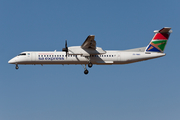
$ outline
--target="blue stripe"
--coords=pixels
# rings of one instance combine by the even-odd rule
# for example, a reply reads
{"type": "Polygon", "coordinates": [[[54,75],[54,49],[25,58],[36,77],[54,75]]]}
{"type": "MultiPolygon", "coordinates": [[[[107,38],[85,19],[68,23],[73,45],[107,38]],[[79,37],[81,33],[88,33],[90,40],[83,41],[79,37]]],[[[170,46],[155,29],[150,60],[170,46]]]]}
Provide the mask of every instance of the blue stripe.
{"type": "Polygon", "coordinates": [[[150,44],[146,50],[146,51],[155,52],[162,52],[156,48],[150,44]],[[148,50],[151,46],[154,47],[152,49],[148,50]]]}

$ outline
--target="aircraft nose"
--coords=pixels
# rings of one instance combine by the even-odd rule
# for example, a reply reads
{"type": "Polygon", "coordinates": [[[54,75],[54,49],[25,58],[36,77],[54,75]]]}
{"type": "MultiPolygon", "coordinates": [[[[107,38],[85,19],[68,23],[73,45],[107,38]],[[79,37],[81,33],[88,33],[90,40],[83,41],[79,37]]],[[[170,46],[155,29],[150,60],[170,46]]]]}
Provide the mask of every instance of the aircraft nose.
{"type": "Polygon", "coordinates": [[[7,62],[10,64],[15,64],[16,62],[17,61],[13,58],[7,62]]]}

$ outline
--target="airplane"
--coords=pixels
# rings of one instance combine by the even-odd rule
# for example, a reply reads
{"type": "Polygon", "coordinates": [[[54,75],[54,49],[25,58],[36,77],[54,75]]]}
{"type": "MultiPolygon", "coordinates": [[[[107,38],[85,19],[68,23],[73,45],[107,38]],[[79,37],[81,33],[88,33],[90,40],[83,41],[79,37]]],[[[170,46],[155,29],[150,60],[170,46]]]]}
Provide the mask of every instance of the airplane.
{"type": "Polygon", "coordinates": [[[154,31],[155,35],[154,36],[150,42],[146,47],[142,47],[133,49],[123,50],[104,50],[100,47],[96,47],[95,35],[89,35],[81,46],[77,46],[67,47],[67,39],[65,42],[65,48],[62,49],[62,51],[26,51],[21,53],[7,62],[10,64],[16,64],[15,68],[18,69],[18,65],[21,64],[27,65],[28,64],[34,64],[34,65],[38,64],[42,65],[47,64],[63,64],[61,65],[68,64],[80,64],[83,66],[84,70],[84,74],[88,74],[89,70],[88,72],[86,65],[90,68],[94,65],[92,64],[101,65],[126,64],[133,63],[160,57],[165,56],[164,50],[166,46],[169,37],[172,32],[171,28],[169,27],[165,27],[160,30],[156,30],[154,31]]]}

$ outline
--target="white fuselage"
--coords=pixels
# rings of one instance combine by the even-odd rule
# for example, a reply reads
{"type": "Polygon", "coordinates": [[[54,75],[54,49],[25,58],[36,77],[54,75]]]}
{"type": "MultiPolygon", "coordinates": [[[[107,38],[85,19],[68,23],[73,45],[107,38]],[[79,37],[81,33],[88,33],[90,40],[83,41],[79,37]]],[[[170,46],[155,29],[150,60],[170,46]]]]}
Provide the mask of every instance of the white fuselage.
{"type": "Polygon", "coordinates": [[[79,55],[67,55],[67,57],[65,52],[53,51],[48,52],[46,51],[37,51],[35,52],[23,52],[23,54],[21,54],[11,59],[8,63],[13,64],[88,64],[90,59],[92,64],[102,65],[109,64],[109,65],[114,64],[126,64],[141,61],[155,58],[164,56],[165,54],[166,53],[148,52],[135,52],[117,51],[106,51],[106,53],[104,54],[87,56],[79,55]]]}

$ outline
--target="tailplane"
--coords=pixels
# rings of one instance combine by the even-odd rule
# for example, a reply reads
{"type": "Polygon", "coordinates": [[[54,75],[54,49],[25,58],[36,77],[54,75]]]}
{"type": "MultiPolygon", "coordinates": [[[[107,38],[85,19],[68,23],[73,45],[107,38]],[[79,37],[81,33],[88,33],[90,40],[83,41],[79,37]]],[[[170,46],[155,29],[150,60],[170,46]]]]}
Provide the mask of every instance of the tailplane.
{"type": "Polygon", "coordinates": [[[164,52],[165,47],[167,43],[168,39],[170,35],[171,32],[172,34],[172,31],[170,27],[165,27],[160,30],[155,30],[154,32],[155,34],[148,46],[146,48],[145,52],[164,52]]]}

